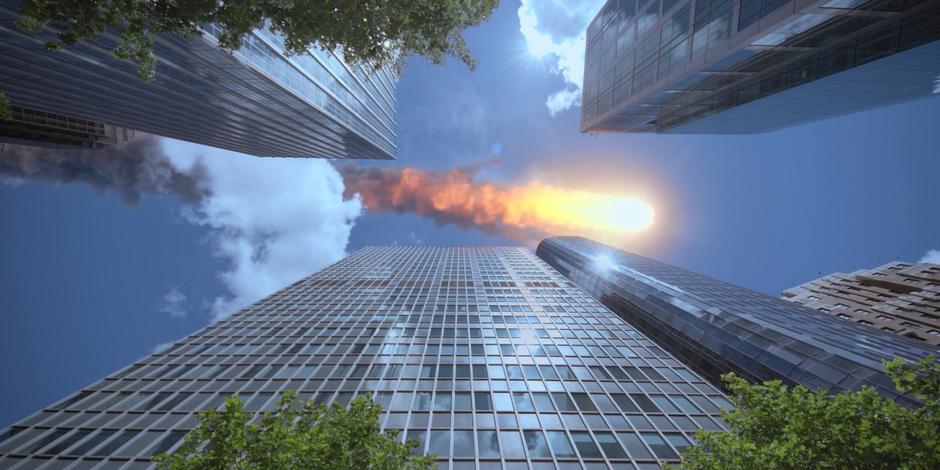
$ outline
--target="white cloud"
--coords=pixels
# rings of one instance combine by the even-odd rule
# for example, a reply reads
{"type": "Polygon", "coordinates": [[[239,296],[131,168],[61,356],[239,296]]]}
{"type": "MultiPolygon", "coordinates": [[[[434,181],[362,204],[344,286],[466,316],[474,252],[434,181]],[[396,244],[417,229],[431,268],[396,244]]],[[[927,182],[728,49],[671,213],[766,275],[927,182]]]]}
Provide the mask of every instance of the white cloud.
{"type": "Polygon", "coordinates": [[[547,97],[546,105],[552,115],[580,104],[581,91],[584,69],[584,61],[586,28],[606,1],[598,0],[568,2],[561,0],[522,0],[518,13],[521,31],[531,52],[535,55],[548,57],[552,65],[552,71],[562,77],[565,83],[565,88],[547,97]]]}
{"type": "Polygon", "coordinates": [[[163,303],[159,310],[175,318],[182,318],[187,316],[186,302],[187,298],[178,288],[174,286],[162,297],[163,303]]]}
{"type": "Polygon", "coordinates": [[[930,250],[921,258],[920,263],[927,263],[940,264],[940,250],[934,249],[930,250]]]}
{"type": "Polygon", "coordinates": [[[225,318],[239,309],[269,294],[342,258],[355,220],[363,212],[359,199],[343,201],[343,179],[328,161],[317,159],[293,159],[252,157],[175,141],[166,141],[163,146],[176,166],[186,168],[200,161],[206,167],[211,195],[183,213],[187,221],[210,228],[215,255],[228,260],[229,269],[219,274],[232,295],[214,299],[211,310],[213,320],[225,318]]]}

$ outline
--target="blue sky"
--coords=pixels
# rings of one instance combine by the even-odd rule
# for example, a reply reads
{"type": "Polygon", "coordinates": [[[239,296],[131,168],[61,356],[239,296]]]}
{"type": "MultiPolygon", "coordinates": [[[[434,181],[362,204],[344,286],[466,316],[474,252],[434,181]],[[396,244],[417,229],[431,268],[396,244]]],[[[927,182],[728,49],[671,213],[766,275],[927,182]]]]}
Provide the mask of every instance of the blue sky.
{"type": "MultiPolygon", "coordinates": [[[[774,295],[782,289],[834,271],[848,271],[896,259],[919,260],[929,249],[940,249],[940,150],[940,96],[758,135],[743,136],[583,135],[578,132],[579,107],[550,114],[546,102],[554,93],[576,86],[576,79],[556,72],[556,56],[533,57],[521,32],[517,3],[505,2],[491,20],[466,35],[480,66],[472,72],[454,61],[441,67],[411,59],[398,87],[398,162],[360,162],[365,165],[445,170],[500,154],[501,164],[485,168],[478,177],[511,185],[535,180],[567,188],[607,191],[641,196],[655,206],[658,215],[652,231],[624,241],[624,248],[774,295]]],[[[413,214],[364,214],[356,201],[342,201],[338,175],[325,161],[263,160],[177,142],[165,142],[163,146],[181,168],[200,158],[210,167],[216,196],[195,206],[168,196],[144,196],[137,207],[128,207],[114,193],[98,193],[82,185],[58,185],[26,180],[0,185],[0,212],[6,222],[0,233],[0,305],[6,324],[0,331],[0,376],[4,377],[0,414],[0,428],[209,322],[212,316],[270,291],[368,244],[518,244],[515,240],[436,223],[413,214]],[[182,294],[168,303],[168,292],[182,294]]],[[[578,33],[578,14],[542,7],[533,10],[549,36],[561,43],[578,33]]]]}

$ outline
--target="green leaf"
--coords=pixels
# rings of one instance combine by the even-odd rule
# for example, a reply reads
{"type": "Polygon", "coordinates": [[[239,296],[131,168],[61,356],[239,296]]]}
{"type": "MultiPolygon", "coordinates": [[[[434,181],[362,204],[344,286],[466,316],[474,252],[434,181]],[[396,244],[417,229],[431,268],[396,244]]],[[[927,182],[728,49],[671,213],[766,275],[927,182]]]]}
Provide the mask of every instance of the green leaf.
{"type": "Polygon", "coordinates": [[[18,27],[28,31],[39,31],[50,24],[55,24],[58,41],[48,42],[47,47],[62,48],[96,37],[110,27],[119,34],[120,40],[113,50],[114,56],[137,63],[140,77],[150,81],[156,72],[157,57],[153,45],[152,34],[174,34],[186,37],[199,34],[201,25],[212,23],[221,28],[219,43],[222,48],[232,50],[240,47],[245,36],[255,29],[265,26],[283,35],[287,54],[299,54],[313,46],[342,54],[347,62],[378,68],[389,65],[399,69],[407,55],[420,55],[439,65],[448,57],[455,57],[471,68],[476,64],[462,35],[463,30],[478,25],[487,18],[498,5],[498,0],[365,0],[340,2],[321,0],[256,0],[233,2],[204,0],[24,0],[18,27]]]}
{"type": "Polygon", "coordinates": [[[383,410],[367,396],[359,396],[346,407],[334,402],[330,407],[310,402],[300,404],[293,393],[285,393],[280,399],[275,410],[259,416],[245,411],[241,402],[237,397],[228,398],[222,411],[210,410],[200,414],[196,428],[187,434],[180,448],[174,454],[162,454],[155,458],[158,468],[169,470],[185,470],[227,468],[236,469],[343,469],[353,470],[367,468],[379,470],[404,469],[429,470],[435,462],[434,456],[412,456],[410,451],[418,442],[412,441],[402,444],[393,433],[380,433],[379,418],[383,410]]]}
{"type": "Polygon", "coordinates": [[[728,426],[727,432],[700,431],[694,436],[698,444],[683,451],[681,469],[795,469],[814,468],[837,469],[940,469],[940,415],[938,405],[940,394],[940,364],[931,356],[915,363],[893,360],[885,363],[885,370],[892,376],[899,391],[912,394],[924,403],[922,407],[908,408],[878,394],[870,388],[830,395],[822,391],[812,391],[802,386],[788,387],[776,380],[754,385],[733,374],[723,376],[735,408],[723,411],[722,415],[728,426]]]}

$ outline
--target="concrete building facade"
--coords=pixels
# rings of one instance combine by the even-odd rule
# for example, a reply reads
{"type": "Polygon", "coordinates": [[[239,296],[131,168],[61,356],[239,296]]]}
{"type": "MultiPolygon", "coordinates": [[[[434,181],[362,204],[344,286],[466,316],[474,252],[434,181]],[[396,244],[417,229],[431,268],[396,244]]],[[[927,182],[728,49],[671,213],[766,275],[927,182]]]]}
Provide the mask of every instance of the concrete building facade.
{"type": "Polygon", "coordinates": [[[838,318],[919,340],[940,348],[940,264],[892,262],[873,269],[859,270],[848,274],[835,273],[783,291],[783,298],[838,318]]]}

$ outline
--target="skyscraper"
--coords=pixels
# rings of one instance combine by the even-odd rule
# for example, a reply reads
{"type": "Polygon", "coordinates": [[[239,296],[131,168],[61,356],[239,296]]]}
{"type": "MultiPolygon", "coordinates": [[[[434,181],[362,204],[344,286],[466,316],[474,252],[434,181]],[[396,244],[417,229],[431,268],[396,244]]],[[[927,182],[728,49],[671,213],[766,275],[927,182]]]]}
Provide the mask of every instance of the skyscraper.
{"type": "Polygon", "coordinates": [[[856,271],[849,274],[835,273],[783,291],[783,298],[843,319],[923,341],[933,346],[940,346],[940,264],[892,262],[873,269],[856,271]]]}
{"type": "Polygon", "coordinates": [[[395,88],[398,76],[388,67],[375,72],[344,63],[340,55],[312,47],[304,54],[286,56],[282,37],[267,30],[257,30],[245,38],[242,48],[230,53],[217,48],[218,29],[213,25],[204,25],[202,36],[186,39],[171,35],[153,36],[158,62],[155,79],[147,83],[138,77],[136,64],[116,58],[111,51],[118,40],[113,31],[61,51],[48,50],[43,44],[56,38],[50,28],[38,33],[21,31],[18,27],[20,0],[0,0],[0,86],[14,106],[211,146],[261,156],[395,159],[395,88]]]}
{"type": "Polygon", "coordinates": [[[16,106],[11,106],[11,120],[0,120],[0,144],[6,143],[57,148],[74,148],[95,149],[127,141],[135,136],[133,130],[64,115],[16,106]]]}
{"type": "Polygon", "coordinates": [[[173,450],[195,422],[195,412],[219,407],[227,396],[238,395],[251,411],[270,410],[281,391],[298,391],[300,398],[344,403],[368,391],[389,411],[381,417],[384,427],[421,441],[420,451],[438,455],[441,469],[491,469],[658,468],[657,460],[674,461],[697,429],[720,429],[719,408],[730,405],[721,393],[524,248],[371,247],[357,253],[179,341],[164,351],[151,354],[0,432],[0,468],[147,468],[152,454],[173,450]]]}
{"type": "Polygon", "coordinates": [[[755,133],[936,94],[940,88],[940,0],[895,1],[891,0],[609,0],[588,28],[582,107],[582,132],[755,133]]]}
{"type": "Polygon", "coordinates": [[[544,240],[537,249],[538,256],[674,356],[718,386],[721,374],[731,371],[752,381],[779,379],[788,384],[800,384],[827,391],[856,390],[865,385],[873,387],[880,393],[904,403],[915,403],[908,395],[898,395],[891,379],[884,372],[880,361],[895,358],[917,360],[937,351],[923,342],[836,319],[799,305],[579,237],[558,237],[544,240]]]}

